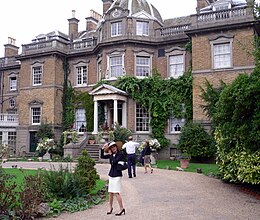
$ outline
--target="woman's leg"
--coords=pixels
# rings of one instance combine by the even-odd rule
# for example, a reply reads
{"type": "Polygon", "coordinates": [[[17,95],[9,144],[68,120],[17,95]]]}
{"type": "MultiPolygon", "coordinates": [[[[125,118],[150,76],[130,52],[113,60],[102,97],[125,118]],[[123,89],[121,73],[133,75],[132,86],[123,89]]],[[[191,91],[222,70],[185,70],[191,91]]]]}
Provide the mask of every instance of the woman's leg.
{"type": "Polygon", "coordinates": [[[144,164],[145,172],[146,174],[147,172],[147,164],[144,164]]]}
{"type": "Polygon", "coordinates": [[[110,210],[112,210],[113,206],[113,199],[114,193],[111,193],[110,191],[109,196],[109,202],[110,210]]]}
{"type": "Polygon", "coordinates": [[[122,198],[120,194],[121,193],[115,193],[117,199],[120,209],[121,212],[123,209],[123,205],[122,198]]]}

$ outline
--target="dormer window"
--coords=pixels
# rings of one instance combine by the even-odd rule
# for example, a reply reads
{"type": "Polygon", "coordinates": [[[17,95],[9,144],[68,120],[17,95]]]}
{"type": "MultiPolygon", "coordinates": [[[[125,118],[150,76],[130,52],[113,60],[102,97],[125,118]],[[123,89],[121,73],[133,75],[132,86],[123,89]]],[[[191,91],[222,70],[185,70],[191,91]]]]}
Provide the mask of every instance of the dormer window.
{"type": "Polygon", "coordinates": [[[148,36],[149,34],[149,24],[148,22],[138,21],[136,23],[136,35],[143,36],[148,36]]]}
{"type": "Polygon", "coordinates": [[[228,2],[225,2],[221,3],[215,3],[217,4],[213,5],[212,10],[215,11],[219,11],[231,9],[231,4],[228,2]]]}
{"type": "Polygon", "coordinates": [[[111,23],[111,36],[113,37],[117,36],[121,36],[122,34],[122,22],[120,21],[121,22],[117,22],[111,23]]]}

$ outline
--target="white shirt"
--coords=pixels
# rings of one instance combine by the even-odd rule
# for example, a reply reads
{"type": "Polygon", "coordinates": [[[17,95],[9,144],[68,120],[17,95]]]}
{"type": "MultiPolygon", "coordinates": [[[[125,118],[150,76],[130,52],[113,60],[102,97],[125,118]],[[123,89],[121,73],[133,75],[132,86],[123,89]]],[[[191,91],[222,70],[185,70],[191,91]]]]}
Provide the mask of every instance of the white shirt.
{"type": "Polygon", "coordinates": [[[136,149],[139,145],[139,143],[131,141],[130,141],[126,143],[122,146],[122,150],[123,149],[127,148],[126,149],[127,154],[134,154],[136,150],[136,149]]]}

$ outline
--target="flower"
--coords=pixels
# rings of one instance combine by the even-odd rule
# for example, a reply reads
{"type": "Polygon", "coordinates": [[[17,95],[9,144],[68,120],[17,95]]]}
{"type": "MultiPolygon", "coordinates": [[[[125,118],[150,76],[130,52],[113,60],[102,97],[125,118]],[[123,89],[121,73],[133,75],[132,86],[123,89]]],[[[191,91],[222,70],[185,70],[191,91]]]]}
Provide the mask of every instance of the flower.
{"type": "MultiPolygon", "coordinates": [[[[146,141],[150,142],[149,143],[150,148],[151,146],[152,151],[157,151],[161,149],[161,146],[158,140],[156,139],[151,139],[146,141]]],[[[144,149],[145,145],[145,142],[143,142],[138,148],[138,149],[140,152],[144,149]]]]}
{"type": "Polygon", "coordinates": [[[161,146],[158,140],[156,139],[151,139],[153,140],[149,140],[149,144],[152,149],[156,151],[161,149],[161,146]]]}
{"type": "Polygon", "coordinates": [[[54,139],[45,138],[43,139],[39,142],[37,146],[36,151],[41,152],[47,152],[51,149],[55,149],[56,147],[54,139]]]}

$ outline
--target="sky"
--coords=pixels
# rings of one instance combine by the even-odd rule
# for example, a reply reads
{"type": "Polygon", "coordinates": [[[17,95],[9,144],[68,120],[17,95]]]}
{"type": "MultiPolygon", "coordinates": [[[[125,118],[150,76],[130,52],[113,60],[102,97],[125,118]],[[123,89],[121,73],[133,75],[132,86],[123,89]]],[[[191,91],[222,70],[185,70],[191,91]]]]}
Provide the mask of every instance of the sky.
{"type": "MultiPolygon", "coordinates": [[[[68,19],[72,17],[72,10],[76,11],[75,17],[80,20],[79,25],[79,31],[85,30],[86,22],[85,18],[90,15],[91,8],[102,15],[102,0],[46,0],[42,1],[30,0],[1,0],[0,11],[0,25],[1,29],[0,36],[0,57],[4,57],[4,47],[3,45],[8,43],[8,37],[16,38],[16,46],[20,47],[19,53],[21,50],[21,45],[31,43],[31,40],[40,34],[46,34],[54,30],[58,30],[68,35],[68,19]]],[[[156,7],[164,20],[165,19],[184,16],[196,13],[197,0],[146,0],[156,7]]]]}

